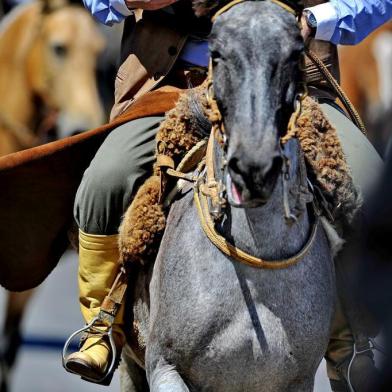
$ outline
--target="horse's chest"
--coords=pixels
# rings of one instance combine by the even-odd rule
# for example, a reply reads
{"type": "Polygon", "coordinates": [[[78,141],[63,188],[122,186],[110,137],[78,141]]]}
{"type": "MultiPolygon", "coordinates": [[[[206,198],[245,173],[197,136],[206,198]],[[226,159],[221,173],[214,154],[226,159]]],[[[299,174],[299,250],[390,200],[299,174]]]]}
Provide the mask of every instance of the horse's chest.
{"type": "Polygon", "coordinates": [[[319,250],[293,268],[278,271],[254,269],[227,259],[211,244],[199,227],[196,216],[190,215],[178,222],[176,227],[168,226],[169,236],[164,238],[176,238],[181,235],[181,246],[176,243],[167,244],[160,251],[151,283],[151,324],[153,328],[149,335],[155,338],[149,342],[168,362],[176,366],[189,384],[201,391],[267,391],[288,390],[285,382],[314,374],[327,346],[333,299],[333,286],[331,276],[330,257],[318,258],[319,250]]]}
{"type": "Polygon", "coordinates": [[[269,385],[273,391],[281,389],[282,373],[285,374],[284,380],[298,378],[302,371],[302,363],[310,361],[315,369],[325,349],[327,335],[324,330],[329,328],[328,320],[313,320],[306,323],[297,312],[289,312],[279,304],[280,298],[265,304],[255,299],[252,288],[235,285],[223,276],[221,284],[226,281],[227,287],[232,286],[225,294],[218,294],[211,286],[209,293],[199,288],[182,294],[194,299],[186,305],[177,301],[176,309],[168,310],[176,315],[167,319],[162,313],[160,317],[161,344],[170,363],[180,364],[181,372],[191,385],[199,385],[202,390],[208,390],[208,384],[215,391],[249,391],[268,390],[264,385],[269,385]],[[320,345],[313,345],[316,340],[320,345]]]}
{"type": "MultiPolygon", "coordinates": [[[[301,341],[286,331],[286,327],[280,318],[266,307],[256,305],[254,309],[248,309],[239,311],[231,317],[227,315],[223,319],[219,313],[211,313],[209,319],[200,317],[198,321],[199,328],[193,324],[192,333],[186,333],[186,342],[182,339],[171,340],[172,344],[171,351],[168,355],[171,361],[178,364],[181,368],[181,372],[190,385],[198,386],[195,390],[207,390],[220,391],[275,391],[283,388],[284,380],[296,378],[300,372],[300,362],[301,354],[298,349],[301,341]],[[224,324],[216,320],[227,320],[224,324]],[[281,377],[282,373],[286,374],[283,381],[281,377]]],[[[179,326],[183,334],[189,327],[186,321],[179,326]]]]}

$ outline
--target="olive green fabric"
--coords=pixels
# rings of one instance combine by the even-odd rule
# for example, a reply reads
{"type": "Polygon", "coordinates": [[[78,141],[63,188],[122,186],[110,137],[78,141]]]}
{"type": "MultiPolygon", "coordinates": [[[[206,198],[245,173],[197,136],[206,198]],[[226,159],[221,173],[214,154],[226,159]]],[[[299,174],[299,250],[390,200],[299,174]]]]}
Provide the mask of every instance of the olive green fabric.
{"type": "Polygon", "coordinates": [[[132,197],[143,180],[148,174],[151,169],[154,158],[155,146],[155,136],[163,117],[155,116],[134,120],[120,126],[111,132],[102,144],[84,174],[76,195],[74,207],[74,217],[80,229],[86,233],[91,234],[110,235],[118,233],[118,228],[123,214],[129,205],[132,197]]]}
{"type": "Polygon", "coordinates": [[[325,358],[327,365],[327,372],[328,378],[335,380],[339,380],[340,378],[338,373],[336,367],[345,361],[348,357],[352,355],[354,342],[354,338],[340,304],[339,301],[336,306],[335,313],[332,322],[330,338],[325,356],[325,358]]]}

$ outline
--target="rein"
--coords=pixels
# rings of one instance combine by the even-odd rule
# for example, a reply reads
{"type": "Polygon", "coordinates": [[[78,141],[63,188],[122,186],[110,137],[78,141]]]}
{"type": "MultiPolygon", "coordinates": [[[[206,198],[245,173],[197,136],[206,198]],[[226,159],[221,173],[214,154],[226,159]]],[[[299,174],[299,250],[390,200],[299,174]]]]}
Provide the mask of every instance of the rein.
{"type": "Polygon", "coordinates": [[[251,255],[232,244],[224,237],[217,232],[215,228],[215,224],[212,218],[209,203],[210,198],[212,207],[223,208],[223,206],[218,194],[224,191],[223,185],[221,181],[217,182],[214,175],[213,159],[213,149],[214,137],[212,132],[207,146],[205,175],[201,174],[196,183],[194,189],[194,200],[203,230],[212,243],[221,251],[228,256],[232,257],[238,261],[250,266],[263,269],[282,269],[287,268],[301,261],[312,247],[317,235],[319,220],[318,214],[314,214],[315,216],[310,235],[307,241],[300,251],[294,255],[285,259],[273,260],[268,260],[251,255]],[[214,201],[219,204],[214,205],[214,201]]]}

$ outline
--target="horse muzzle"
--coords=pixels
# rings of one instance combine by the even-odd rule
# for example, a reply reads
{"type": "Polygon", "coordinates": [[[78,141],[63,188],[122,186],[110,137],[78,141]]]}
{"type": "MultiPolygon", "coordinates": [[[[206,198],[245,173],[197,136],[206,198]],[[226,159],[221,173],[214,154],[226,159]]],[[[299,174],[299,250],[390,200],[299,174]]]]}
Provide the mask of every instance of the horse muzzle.
{"type": "Polygon", "coordinates": [[[226,187],[229,202],[232,206],[246,208],[253,208],[258,207],[266,203],[269,199],[275,187],[276,182],[282,169],[283,160],[280,154],[276,153],[269,161],[264,164],[261,162],[257,165],[247,164],[246,159],[240,160],[234,157],[229,159],[226,180],[226,187]]]}

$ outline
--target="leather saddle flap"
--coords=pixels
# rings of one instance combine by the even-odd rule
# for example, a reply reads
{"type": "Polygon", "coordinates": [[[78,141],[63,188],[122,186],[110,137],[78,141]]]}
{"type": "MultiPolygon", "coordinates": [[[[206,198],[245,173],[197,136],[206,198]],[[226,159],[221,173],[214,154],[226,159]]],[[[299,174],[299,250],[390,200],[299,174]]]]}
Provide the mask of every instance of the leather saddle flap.
{"type": "Polygon", "coordinates": [[[84,172],[100,146],[108,134],[119,125],[141,117],[160,115],[173,108],[178,99],[180,90],[163,91],[157,90],[145,95],[137,101],[122,115],[110,123],[90,131],[51,143],[5,156],[0,158],[0,182],[1,186],[0,201],[0,284],[9,290],[20,291],[35,287],[45,279],[55,266],[69,244],[67,233],[73,221],[73,205],[75,194],[84,172]]]}

